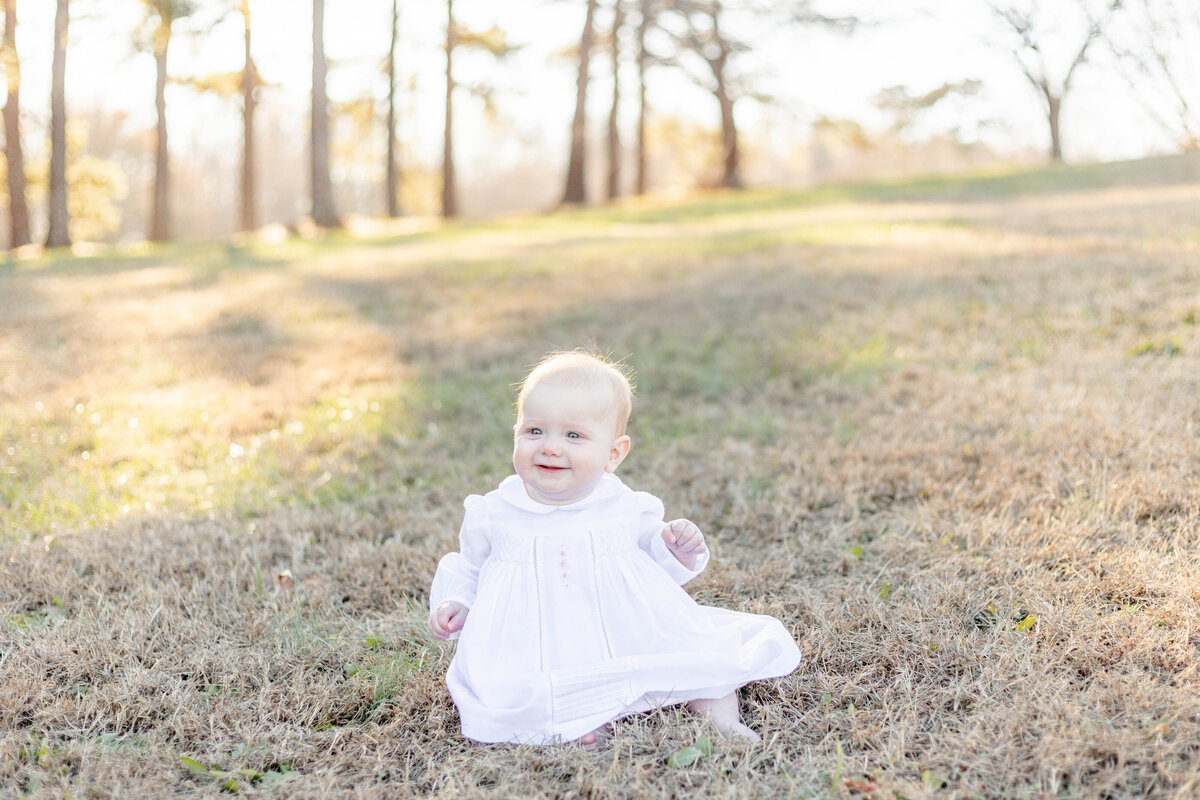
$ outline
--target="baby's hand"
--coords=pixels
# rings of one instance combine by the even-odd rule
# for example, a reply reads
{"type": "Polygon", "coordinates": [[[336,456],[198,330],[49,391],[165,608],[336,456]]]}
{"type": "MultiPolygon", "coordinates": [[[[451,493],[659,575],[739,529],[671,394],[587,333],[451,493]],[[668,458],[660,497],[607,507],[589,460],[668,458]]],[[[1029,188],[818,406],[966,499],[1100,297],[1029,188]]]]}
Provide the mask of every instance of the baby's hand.
{"type": "Polygon", "coordinates": [[[452,634],[462,629],[469,610],[466,606],[454,601],[450,601],[440,605],[431,612],[427,626],[430,634],[437,640],[445,640],[452,634]]]}
{"type": "Polygon", "coordinates": [[[693,570],[698,559],[706,550],[703,534],[695,524],[685,519],[677,519],[666,524],[662,532],[662,536],[669,549],[676,559],[688,570],[693,570]]]}

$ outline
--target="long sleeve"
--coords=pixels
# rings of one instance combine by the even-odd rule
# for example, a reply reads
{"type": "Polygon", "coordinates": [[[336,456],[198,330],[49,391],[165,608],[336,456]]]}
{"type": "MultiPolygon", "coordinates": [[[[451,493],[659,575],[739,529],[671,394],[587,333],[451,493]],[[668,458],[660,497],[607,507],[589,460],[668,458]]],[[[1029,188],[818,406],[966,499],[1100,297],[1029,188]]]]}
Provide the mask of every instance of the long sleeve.
{"type": "MultiPolygon", "coordinates": [[[[483,496],[472,495],[464,503],[466,512],[460,532],[460,551],[446,554],[439,562],[431,587],[429,600],[431,611],[443,603],[453,601],[470,608],[475,600],[479,572],[491,549],[488,533],[488,527],[483,496]]],[[[456,633],[450,638],[458,638],[456,633]]]]}
{"type": "Polygon", "coordinates": [[[661,534],[665,524],[665,514],[662,502],[651,494],[636,491],[635,495],[641,508],[638,520],[638,545],[679,584],[683,585],[701,573],[708,564],[710,555],[708,549],[698,556],[694,570],[689,570],[672,554],[661,534]]]}

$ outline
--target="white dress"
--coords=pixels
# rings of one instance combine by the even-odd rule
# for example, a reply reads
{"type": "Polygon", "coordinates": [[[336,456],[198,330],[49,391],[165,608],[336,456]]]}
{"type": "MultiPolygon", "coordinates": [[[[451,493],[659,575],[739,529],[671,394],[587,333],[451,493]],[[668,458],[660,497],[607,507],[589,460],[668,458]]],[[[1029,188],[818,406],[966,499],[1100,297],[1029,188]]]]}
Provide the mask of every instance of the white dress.
{"type": "Polygon", "coordinates": [[[543,505],[529,498],[518,475],[509,477],[487,496],[468,496],[459,550],[441,559],[431,587],[430,608],[455,600],[470,609],[445,681],[460,714],[464,736],[477,741],[546,744],[573,740],[620,716],[693,699],[722,697],[751,681],[789,674],[801,658],[794,639],[776,618],[698,605],[681,587],[707,565],[707,551],[691,571],[683,567],[663,543],[664,510],[660,499],[628,489],[615,475],[606,474],[597,489],[583,501],[563,506],[543,505]]]}

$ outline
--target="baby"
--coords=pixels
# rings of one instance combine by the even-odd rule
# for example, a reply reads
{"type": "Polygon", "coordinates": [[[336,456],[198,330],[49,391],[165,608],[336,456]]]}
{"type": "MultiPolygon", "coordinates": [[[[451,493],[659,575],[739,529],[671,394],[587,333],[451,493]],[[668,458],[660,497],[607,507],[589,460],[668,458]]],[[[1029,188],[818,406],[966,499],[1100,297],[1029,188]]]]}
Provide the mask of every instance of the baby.
{"type": "Polygon", "coordinates": [[[460,713],[463,735],[476,741],[545,744],[576,740],[593,746],[613,719],[679,702],[707,718],[725,738],[760,738],[741,722],[737,689],[751,681],[787,675],[801,660],[795,641],[777,619],[699,605],[680,587],[705,568],[710,556],[700,529],[685,518],[664,523],[663,503],[652,495],[628,489],[614,473],[632,447],[625,430],[633,402],[630,381],[615,365],[578,351],[550,355],[527,376],[518,395],[513,462],[516,473],[487,495],[467,497],[459,550],[441,559],[431,587],[428,629],[435,639],[459,639],[445,682],[460,713]]]}

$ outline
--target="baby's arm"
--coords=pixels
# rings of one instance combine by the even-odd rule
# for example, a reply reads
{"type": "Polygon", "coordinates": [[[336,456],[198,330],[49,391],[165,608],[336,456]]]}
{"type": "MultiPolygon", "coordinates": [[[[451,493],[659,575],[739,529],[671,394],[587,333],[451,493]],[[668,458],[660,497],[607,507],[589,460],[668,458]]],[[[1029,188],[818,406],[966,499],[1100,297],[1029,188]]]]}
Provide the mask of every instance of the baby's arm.
{"type": "Polygon", "coordinates": [[[456,639],[463,626],[469,609],[475,601],[480,569],[490,553],[487,521],[483,497],[473,495],[465,500],[466,514],[459,536],[460,551],[446,554],[439,562],[430,590],[429,601],[430,615],[426,626],[434,639],[456,639]]]}
{"type": "Polygon", "coordinates": [[[454,601],[448,601],[437,606],[431,613],[427,625],[429,632],[435,639],[442,640],[449,638],[452,634],[461,630],[465,622],[469,609],[462,604],[454,601]]]}
{"type": "Polygon", "coordinates": [[[703,534],[696,524],[687,519],[677,519],[665,524],[661,535],[672,555],[688,570],[693,570],[700,556],[706,552],[706,547],[703,534]]]}
{"type": "Polygon", "coordinates": [[[643,492],[634,492],[634,499],[638,512],[637,525],[639,547],[678,584],[682,586],[697,576],[707,566],[711,553],[704,543],[704,538],[697,526],[686,520],[681,519],[664,523],[665,516],[662,502],[658,498],[643,492]]]}

